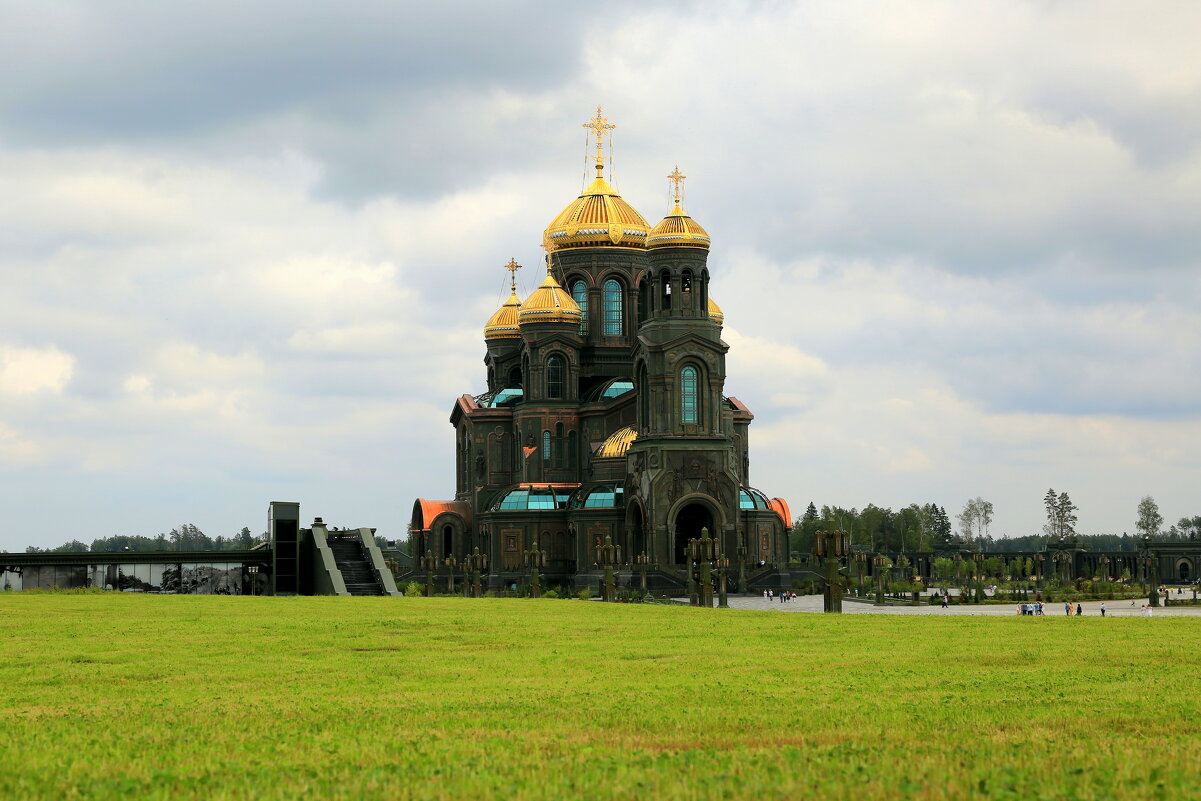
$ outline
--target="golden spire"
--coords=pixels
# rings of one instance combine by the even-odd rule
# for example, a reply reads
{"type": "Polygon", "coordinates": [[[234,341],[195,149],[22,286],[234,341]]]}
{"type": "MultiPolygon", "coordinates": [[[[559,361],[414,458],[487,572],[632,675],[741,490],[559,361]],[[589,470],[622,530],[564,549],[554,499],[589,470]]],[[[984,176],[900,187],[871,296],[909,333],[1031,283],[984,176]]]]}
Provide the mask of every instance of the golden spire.
{"type": "Polygon", "coordinates": [[[603,151],[603,137],[607,132],[616,128],[616,124],[610,124],[607,119],[603,115],[601,106],[598,105],[595,117],[581,126],[592,130],[596,138],[596,162],[595,166],[599,177],[603,170],[603,164],[604,160],[603,151]]]}
{"type": "Polygon", "coordinates": [[[516,289],[516,271],[523,267],[515,261],[515,258],[511,258],[509,263],[503,268],[511,272],[511,290],[515,295],[516,289]]]}
{"type": "Polygon", "coordinates": [[[680,173],[677,164],[674,168],[672,173],[667,176],[673,185],[674,205],[679,208],[680,200],[680,187],[686,176],[680,173]]]}

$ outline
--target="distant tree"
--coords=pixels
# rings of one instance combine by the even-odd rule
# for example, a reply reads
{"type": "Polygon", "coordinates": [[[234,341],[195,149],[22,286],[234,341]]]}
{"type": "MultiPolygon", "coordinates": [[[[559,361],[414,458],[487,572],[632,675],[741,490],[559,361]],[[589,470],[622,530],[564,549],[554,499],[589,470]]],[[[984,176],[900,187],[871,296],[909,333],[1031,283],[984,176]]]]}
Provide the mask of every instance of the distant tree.
{"type": "Polygon", "coordinates": [[[1137,530],[1144,536],[1153,538],[1158,537],[1163,522],[1163,518],[1159,511],[1158,505],[1150,495],[1142,497],[1137,507],[1138,519],[1136,526],[1137,530]]]}
{"type": "Polygon", "coordinates": [[[978,496],[966,502],[962,512],[957,517],[961,530],[968,542],[980,541],[987,537],[989,527],[993,518],[994,508],[992,503],[978,496]]]}
{"type": "Polygon", "coordinates": [[[88,552],[89,549],[87,545],[77,540],[71,540],[71,541],[63,544],[52,549],[52,552],[70,552],[79,553],[88,552]]]}
{"type": "Polygon", "coordinates": [[[1047,522],[1044,526],[1044,531],[1049,539],[1059,542],[1065,542],[1075,537],[1076,533],[1075,527],[1078,519],[1076,512],[1078,508],[1070,499],[1066,491],[1056,494],[1052,487],[1043,498],[1047,514],[1047,522]]]}

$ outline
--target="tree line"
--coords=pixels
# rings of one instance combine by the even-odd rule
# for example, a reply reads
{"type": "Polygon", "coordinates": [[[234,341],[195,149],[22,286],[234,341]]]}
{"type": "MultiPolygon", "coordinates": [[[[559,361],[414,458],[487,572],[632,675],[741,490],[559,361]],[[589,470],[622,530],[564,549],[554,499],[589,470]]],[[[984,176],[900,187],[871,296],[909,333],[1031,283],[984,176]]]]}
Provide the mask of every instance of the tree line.
{"type": "Polygon", "coordinates": [[[1136,551],[1143,536],[1159,541],[1195,541],[1201,539],[1201,515],[1183,517],[1166,528],[1157,504],[1150,495],[1139,500],[1133,533],[1080,534],[1077,530],[1078,508],[1067,492],[1049,488],[1043,499],[1047,519],[1040,533],[1014,537],[994,537],[989,530],[994,517],[994,504],[978,496],[965,502],[963,509],[952,519],[943,507],[933,503],[911,504],[899,510],[869,504],[862,509],[823,505],[820,509],[811,501],[802,517],[794,522],[789,539],[789,552],[794,555],[813,553],[817,530],[844,530],[850,534],[852,547],[856,550],[877,553],[980,551],[1004,553],[1038,551],[1051,544],[1094,551],[1136,551]]]}
{"type": "Polygon", "coordinates": [[[26,547],[26,553],[61,553],[65,552],[86,553],[173,551],[213,551],[246,550],[267,541],[267,534],[253,535],[248,527],[244,527],[237,533],[229,537],[222,536],[210,537],[193,524],[185,523],[170,531],[151,537],[136,535],[118,535],[93,539],[90,545],[75,539],[53,548],[26,547]]]}

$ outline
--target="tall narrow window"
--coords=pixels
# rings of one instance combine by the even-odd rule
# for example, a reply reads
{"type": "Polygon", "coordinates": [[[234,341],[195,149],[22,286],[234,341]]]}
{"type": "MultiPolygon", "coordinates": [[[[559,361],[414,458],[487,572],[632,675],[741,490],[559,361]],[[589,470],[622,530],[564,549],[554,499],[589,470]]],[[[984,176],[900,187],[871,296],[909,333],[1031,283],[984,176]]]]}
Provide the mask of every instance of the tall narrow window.
{"type": "Polygon", "coordinates": [[[581,336],[586,335],[588,330],[587,315],[587,309],[588,301],[586,284],[581,280],[577,280],[572,284],[571,293],[573,298],[580,309],[581,313],[581,319],[578,331],[581,336]]]}
{"type": "Polygon", "coordinates": [[[603,285],[604,335],[609,336],[618,336],[622,334],[623,321],[622,292],[620,283],[614,279],[609,279],[603,285]]]}
{"type": "Polygon", "coordinates": [[[558,356],[551,356],[547,362],[547,396],[550,398],[562,398],[564,394],[564,363],[562,358],[558,356]]]}
{"type": "Polygon", "coordinates": [[[682,422],[686,424],[696,424],[698,420],[698,400],[697,371],[694,367],[688,366],[681,371],[681,398],[682,422]]]}
{"type": "Polygon", "coordinates": [[[543,459],[548,463],[550,462],[552,455],[552,436],[550,430],[545,430],[542,435],[543,445],[543,459]]]}
{"type": "Polygon", "coordinates": [[[561,468],[565,467],[565,458],[564,451],[565,447],[564,426],[562,423],[557,423],[555,428],[554,443],[554,451],[553,466],[557,468],[561,468]]]}
{"type": "Polygon", "coordinates": [[[664,269],[660,275],[661,294],[660,305],[660,309],[665,310],[670,310],[672,306],[672,291],[670,273],[664,269]]]}

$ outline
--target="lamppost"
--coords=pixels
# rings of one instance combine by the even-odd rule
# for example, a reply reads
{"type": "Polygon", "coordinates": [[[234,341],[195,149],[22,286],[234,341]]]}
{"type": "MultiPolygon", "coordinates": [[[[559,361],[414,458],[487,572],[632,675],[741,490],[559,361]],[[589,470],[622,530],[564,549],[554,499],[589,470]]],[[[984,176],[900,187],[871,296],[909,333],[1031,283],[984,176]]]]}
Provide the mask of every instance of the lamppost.
{"type": "Polygon", "coordinates": [[[1158,578],[1158,559],[1155,553],[1150,550],[1150,536],[1144,536],[1142,543],[1143,552],[1140,558],[1144,580],[1148,590],[1148,602],[1151,607],[1159,607],[1158,578]]]}
{"type": "Polygon", "coordinates": [[[983,552],[977,552],[972,554],[972,558],[975,565],[975,570],[976,584],[974,600],[977,603],[982,602],[984,596],[983,583],[983,564],[985,558],[983,552]]]}
{"type": "Polygon", "coordinates": [[[480,552],[477,546],[472,552],[464,558],[464,568],[468,573],[468,579],[471,591],[473,597],[481,597],[481,573],[488,570],[488,556],[480,552]]]}
{"type": "Polygon", "coordinates": [[[530,594],[532,598],[539,598],[541,594],[540,577],[539,570],[545,567],[546,561],[546,551],[535,549],[523,552],[524,563],[530,572],[530,594]]]}
{"type": "Polygon", "coordinates": [[[912,586],[911,578],[908,574],[908,568],[910,565],[910,561],[903,553],[899,554],[895,563],[897,578],[898,582],[904,582],[912,586]]]}
{"type": "Polygon", "coordinates": [[[1109,566],[1111,559],[1107,556],[1101,556],[1098,560],[1102,582],[1102,587],[1107,590],[1110,580],[1110,573],[1109,566]]]}
{"type": "Polygon", "coordinates": [[[730,564],[730,560],[724,554],[720,554],[715,562],[718,570],[719,586],[719,608],[729,608],[728,604],[727,587],[727,576],[730,564]]]}
{"type": "Polygon", "coordinates": [[[857,595],[863,595],[863,584],[866,573],[867,561],[867,555],[861,552],[853,555],[852,557],[855,567],[855,572],[858,578],[858,584],[857,595]]]}
{"type": "Polygon", "coordinates": [[[872,563],[877,585],[877,592],[876,605],[884,606],[885,573],[889,566],[890,562],[887,557],[879,554],[872,558],[872,563]]]}
{"type": "Polygon", "coordinates": [[[619,545],[612,544],[611,535],[606,535],[604,543],[598,550],[598,555],[600,562],[604,569],[604,597],[607,602],[615,602],[616,586],[614,569],[620,562],[621,549],[619,545]]]}
{"type": "Polygon", "coordinates": [[[427,550],[427,554],[419,558],[420,568],[426,572],[425,593],[425,597],[432,597],[434,593],[434,584],[433,573],[437,566],[437,561],[430,550],[427,550]]]}
{"type": "Polygon", "coordinates": [[[717,539],[709,536],[709,531],[707,527],[702,527],[700,539],[690,539],[688,546],[690,560],[697,563],[699,574],[698,578],[697,601],[698,605],[708,608],[713,607],[712,564],[717,557],[717,539]]]}
{"type": "Polygon", "coordinates": [[[635,557],[635,563],[640,573],[640,590],[644,596],[648,593],[647,574],[650,564],[650,557],[644,552],[635,557]]]}
{"type": "Polygon", "coordinates": [[[850,535],[845,531],[839,530],[831,533],[821,531],[816,532],[815,552],[819,558],[825,558],[826,578],[824,594],[824,611],[830,613],[842,613],[842,590],[840,576],[841,566],[840,557],[848,556],[850,551],[850,535]]]}
{"type": "Polygon", "coordinates": [[[1042,551],[1033,556],[1035,571],[1035,578],[1036,590],[1041,590],[1042,586],[1042,582],[1045,576],[1045,564],[1046,556],[1042,551]]]}
{"type": "Polygon", "coordinates": [[[448,569],[448,594],[454,594],[454,584],[455,570],[458,564],[453,554],[444,560],[444,563],[448,569]]]}
{"type": "MultiPolygon", "coordinates": [[[[250,576],[251,590],[252,597],[257,595],[257,575],[259,571],[259,565],[247,565],[247,571],[250,576]]],[[[6,582],[6,590],[8,586],[6,582]]]]}

